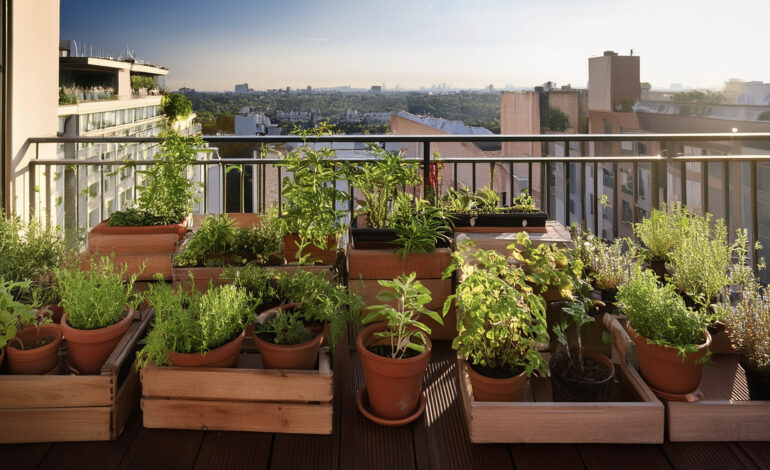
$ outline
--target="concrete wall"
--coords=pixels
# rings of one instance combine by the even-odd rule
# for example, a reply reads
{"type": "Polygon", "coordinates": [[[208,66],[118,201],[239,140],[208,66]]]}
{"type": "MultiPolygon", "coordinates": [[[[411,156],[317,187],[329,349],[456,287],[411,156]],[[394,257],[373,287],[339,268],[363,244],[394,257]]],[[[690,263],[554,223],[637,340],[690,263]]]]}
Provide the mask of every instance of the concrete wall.
{"type": "Polygon", "coordinates": [[[571,91],[561,90],[551,90],[548,94],[549,105],[550,107],[559,109],[567,115],[569,120],[569,127],[566,132],[579,132],[580,118],[580,92],[576,90],[571,91]]]}
{"type": "MultiPolygon", "coordinates": [[[[541,134],[540,117],[539,95],[535,92],[502,92],[501,97],[501,134],[541,134]]],[[[524,156],[541,156],[541,143],[532,143],[506,142],[502,144],[503,155],[511,157],[524,156]]]]}
{"type": "MultiPolygon", "coordinates": [[[[10,70],[8,86],[10,111],[9,153],[6,157],[9,161],[9,203],[11,211],[26,217],[30,206],[28,162],[34,155],[36,146],[27,144],[27,139],[31,137],[56,136],[58,128],[58,92],[59,0],[25,0],[14,2],[11,21],[10,70]]],[[[41,156],[54,156],[56,151],[55,145],[41,145],[40,150],[41,156]]]]}
{"type": "Polygon", "coordinates": [[[641,87],[639,79],[640,73],[640,56],[620,56],[612,53],[604,56],[589,58],[589,109],[600,111],[620,111],[621,104],[625,101],[634,101],[639,99],[641,95],[641,87]]]}

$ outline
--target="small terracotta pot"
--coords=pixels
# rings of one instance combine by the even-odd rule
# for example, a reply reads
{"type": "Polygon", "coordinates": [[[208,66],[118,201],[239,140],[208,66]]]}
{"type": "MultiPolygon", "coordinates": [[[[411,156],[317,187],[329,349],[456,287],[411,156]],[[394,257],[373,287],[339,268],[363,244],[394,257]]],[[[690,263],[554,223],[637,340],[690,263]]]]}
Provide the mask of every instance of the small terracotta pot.
{"type": "MultiPolygon", "coordinates": [[[[318,351],[324,339],[324,333],[328,331],[328,326],[320,328],[312,339],[304,343],[292,345],[277,344],[261,339],[258,334],[254,334],[254,340],[259,350],[262,357],[263,366],[268,369],[293,369],[310,370],[315,368],[318,356],[318,351]]],[[[279,306],[266,310],[260,314],[260,317],[267,318],[276,314],[282,310],[300,307],[301,303],[292,303],[279,306]]]]}
{"type": "Polygon", "coordinates": [[[701,381],[703,365],[702,360],[709,350],[711,343],[711,337],[707,330],[704,330],[706,341],[698,347],[697,352],[687,353],[684,360],[678,353],[677,349],[671,347],[648,343],[647,339],[637,334],[629,323],[626,323],[626,330],[635,344],[639,366],[642,375],[652,388],[668,394],[688,394],[694,392],[698,387],[701,381]]]}
{"type": "MultiPolygon", "coordinates": [[[[614,373],[614,366],[611,360],[606,356],[594,350],[584,348],[583,352],[584,358],[591,358],[599,362],[605,366],[607,375],[605,379],[599,382],[591,382],[583,380],[577,380],[563,374],[564,371],[554,366],[554,359],[557,357],[555,353],[551,359],[549,366],[550,369],[553,400],[559,402],[601,402],[608,401],[611,395],[614,373]]],[[[556,354],[567,354],[560,350],[561,352],[556,354]]],[[[577,361],[577,357],[573,360],[577,361]]]]}
{"type": "Polygon", "coordinates": [[[91,330],[82,330],[73,328],[67,321],[68,317],[65,311],[60,325],[62,333],[67,342],[69,365],[82,374],[97,374],[133,321],[136,314],[135,310],[126,305],[126,315],[124,319],[115,324],[102,328],[91,330]]]}
{"type": "Polygon", "coordinates": [[[51,304],[44,307],[38,308],[37,318],[42,318],[47,317],[51,318],[52,322],[57,324],[61,323],[61,319],[63,315],[63,308],[59,305],[51,304]]]}
{"type": "Polygon", "coordinates": [[[731,343],[727,325],[721,322],[716,322],[711,326],[709,328],[709,333],[712,338],[711,350],[713,354],[737,354],[737,351],[733,347],[731,343]]]}
{"type": "Polygon", "coordinates": [[[759,369],[749,364],[742,358],[740,363],[745,372],[746,379],[750,400],[770,400],[770,369],[759,369]]]}
{"type": "MultiPolygon", "coordinates": [[[[320,261],[321,264],[333,264],[337,257],[337,238],[333,235],[327,236],[327,244],[324,250],[311,244],[303,249],[303,254],[310,254],[309,260],[320,261]]],[[[300,241],[300,237],[296,234],[288,234],[283,236],[283,245],[284,255],[288,263],[297,262],[296,256],[298,249],[296,243],[300,241]]]]}
{"type": "Polygon", "coordinates": [[[487,377],[478,373],[465,361],[461,361],[469,376],[472,388],[474,400],[482,402],[516,402],[522,400],[524,389],[528,379],[527,374],[523,372],[513,377],[503,379],[487,377]]]}
{"type": "Polygon", "coordinates": [[[53,337],[53,341],[40,347],[24,350],[15,348],[19,344],[13,341],[7,346],[8,352],[9,368],[12,374],[24,374],[28,375],[37,374],[44,374],[55,368],[58,362],[58,355],[62,337],[62,333],[58,324],[45,324],[38,327],[32,326],[26,327],[17,334],[16,338],[25,341],[53,337]]]}
{"type": "Polygon", "coordinates": [[[245,337],[245,331],[242,331],[236,338],[225,344],[203,354],[199,352],[193,353],[180,353],[172,351],[168,352],[170,361],[172,366],[181,367],[201,367],[224,368],[235,368],[237,365],[243,341],[245,337]]]}
{"type": "Polygon", "coordinates": [[[422,382],[425,371],[430,360],[431,343],[428,338],[425,350],[419,355],[405,359],[394,359],[381,356],[369,351],[368,347],[389,344],[387,339],[381,340],[375,337],[375,333],[384,331],[388,328],[385,323],[375,323],[363,329],[356,338],[356,346],[361,362],[371,410],[378,417],[390,420],[402,419],[414,413],[420,400],[422,382]]]}

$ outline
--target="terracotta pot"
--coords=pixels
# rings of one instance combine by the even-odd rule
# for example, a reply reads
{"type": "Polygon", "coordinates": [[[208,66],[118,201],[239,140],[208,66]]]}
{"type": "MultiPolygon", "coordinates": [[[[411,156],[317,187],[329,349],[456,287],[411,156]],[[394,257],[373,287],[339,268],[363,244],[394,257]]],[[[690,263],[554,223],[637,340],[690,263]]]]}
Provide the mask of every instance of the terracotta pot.
{"type": "Polygon", "coordinates": [[[187,224],[188,218],[185,218],[181,223],[175,224],[147,226],[109,226],[109,217],[91,229],[91,233],[111,235],[137,235],[175,233],[181,241],[187,231],[187,224]]]}
{"type": "Polygon", "coordinates": [[[4,359],[5,355],[4,348],[0,348],[0,367],[2,366],[4,359]]]}
{"type": "Polygon", "coordinates": [[[84,330],[76,329],[69,325],[67,313],[62,316],[61,329],[64,337],[67,341],[69,365],[82,374],[97,374],[131,324],[136,313],[132,308],[126,306],[126,315],[124,319],[115,324],[102,328],[91,330],[84,330]]]}
{"type": "Polygon", "coordinates": [[[170,361],[172,366],[181,367],[201,367],[224,368],[235,368],[237,365],[243,341],[245,337],[245,331],[242,331],[236,338],[225,344],[203,354],[199,352],[193,353],[179,353],[172,351],[168,352],[170,361]]]}
{"type": "Polygon", "coordinates": [[[745,372],[746,379],[750,400],[770,400],[770,369],[760,369],[748,364],[745,360],[741,359],[740,363],[745,372]]]}
{"type": "Polygon", "coordinates": [[[555,361],[561,359],[557,354],[566,355],[563,349],[553,355],[549,364],[553,396],[553,400],[559,402],[601,402],[608,401],[611,396],[614,373],[614,366],[611,360],[605,355],[590,349],[583,349],[584,358],[591,358],[601,363],[606,369],[606,378],[598,382],[592,382],[564,375],[565,370],[555,367],[555,361]]]}
{"type": "MultiPolygon", "coordinates": [[[[324,250],[311,244],[303,249],[303,254],[310,254],[309,259],[324,264],[333,264],[337,256],[337,239],[335,235],[329,235],[327,238],[327,245],[324,250]]],[[[295,234],[288,234],[283,236],[283,244],[284,256],[289,263],[298,261],[296,255],[298,250],[296,243],[300,241],[300,237],[295,234]]]]}
{"type": "Polygon", "coordinates": [[[646,261],[648,266],[658,277],[660,281],[665,281],[665,277],[667,273],[666,265],[665,261],[655,260],[657,261],[646,261]]]}
{"type": "Polygon", "coordinates": [[[711,337],[706,329],[704,332],[706,341],[698,347],[697,352],[687,354],[683,361],[676,348],[648,343],[647,339],[637,334],[629,323],[626,323],[626,330],[635,344],[639,366],[642,375],[651,387],[661,392],[669,394],[688,394],[694,392],[698,387],[701,381],[703,365],[701,361],[707,353],[711,344],[711,337]]]}
{"type": "Polygon", "coordinates": [[[27,327],[20,331],[16,337],[22,341],[26,341],[45,338],[55,338],[52,342],[36,348],[23,350],[16,347],[19,344],[13,341],[7,347],[8,352],[9,368],[12,374],[44,374],[55,368],[58,362],[58,355],[62,337],[62,333],[58,324],[45,324],[38,327],[32,326],[27,327]]]}
{"type": "Polygon", "coordinates": [[[461,361],[469,376],[472,388],[474,400],[482,402],[516,402],[522,400],[524,389],[528,379],[527,374],[523,372],[513,377],[501,379],[488,377],[478,373],[465,361],[461,361]]]}
{"type": "Polygon", "coordinates": [[[711,350],[713,354],[737,354],[737,351],[733,348],[727,328],[727,325],[721,322],[716,322],[709,327],[709,333],[712,338],[711,350]]]}
{"type": "Polygon", "coordinates": [[[432,345],[429,339],[423,352],[416,356],[405,359],[394,359],[381,356],[369,351],[369,347],[388,344],[388,340],[382,340],[375,338],[374,333],[385,331],[387,327],[385,323],[375,323],[363,329],[356,338],[356,346],[361,362],[370,405],[372,413],[381,418],[392,420],[398,420],[411,415],[416,409],[420,400],[423,377],[430,359],[430,352],[432,345]]]}
{"type": "Polygon", "coordinates": [[[50,317],[53,323],[61,324],[61,319],[63,315],[63,308],[59,305],[51,304],[38,309],[37,317],[40,318],[46,317],[50,317]]]}
{"type": "MultiPolygon", "coordinates": [[[[328,325],[313,331],[309,328],[315,335],[312,339],[304,343],[292,345],[277,344],[261,339],[258,334],[254,334],[254,340],[262,357],[263,366],[268,369],[293,369],[310,370],[315,368],[318,356],[318,351],[324,339],[324,334],[328,334],[328,325]]],[[[264,311],[258,317],[266,319],[275,315],[282,310],[300,307],[301,303],[292,303],[278,306],[264,311]]]]}

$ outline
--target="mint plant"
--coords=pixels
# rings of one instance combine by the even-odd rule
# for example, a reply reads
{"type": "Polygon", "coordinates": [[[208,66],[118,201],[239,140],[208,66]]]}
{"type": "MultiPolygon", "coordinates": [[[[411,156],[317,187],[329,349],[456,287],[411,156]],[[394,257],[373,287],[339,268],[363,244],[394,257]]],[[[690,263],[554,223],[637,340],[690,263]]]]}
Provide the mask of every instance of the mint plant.
{"type": "Polygon", "coordinates": [[[14,299],[12,292],[16,290],[29,288],[29,282],[17,282],[13,283],[0,280],[0,348],[5,347],[17,334],[24,326],[35,323],[36,319],[37,310],[31,306],[20,302],[14,299]]]}

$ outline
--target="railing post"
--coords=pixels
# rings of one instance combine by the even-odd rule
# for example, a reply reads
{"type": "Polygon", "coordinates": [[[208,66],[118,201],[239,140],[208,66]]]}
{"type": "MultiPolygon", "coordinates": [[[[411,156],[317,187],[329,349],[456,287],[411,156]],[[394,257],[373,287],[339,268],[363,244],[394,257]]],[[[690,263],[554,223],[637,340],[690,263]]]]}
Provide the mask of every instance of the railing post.
{"type": "MultiPolygon", "coordinates": [[[[565,226],[569,228],[570,222],[570,213],[569,209],[570,191],[570,163],[565,161],[563,164],[564,178],[563,186],[564,196],[564,202],[565,226]]],[[[570,154],[569,141],[564,141],[564,156],[569,158],[570,154]]]]}
{"type": "MultiPolygon", "coordinates": [[[[709,210],[709,190],[708,186],[709,176],[709,163],[705,161],[700,163],[701,169],[700,173],[701,179],[700,183],[701,187],[702,215],[706,216],[705,215],[709,210]]],[[[701,154],[706,154],[705,149],[701,154]]]]}
{"type": "Polygon", "coordinates": [[[594,220],[594,234],[598,237],[600,236],[599,227],[600,227],[599,202],[599,198],[598,191],[599,185],[598,181],[599,177],[599,166],[598,162],[594,162],[593,167],[593,198],[594,220]]]}
{"type": "Polygon", "coordinates": [[[725,159],[722,164],[722,169],[723,195],[722,193],[723,201],[722,200],[723,208],[723,217],[725,221],[725,224],[729,232],[730,230],[730,193],[730,164],[728,159],[725,159]]]}
{"type": "Polygon", "coordinates": [[[430,165],[431,163],[430,142],[430,140],[423,141],[423,199],[431,199],[431,196],[433,196],[433,188],[430,188],[430,165]]]}
{"type": "Polygon", "coordinates": [[[659,176],[660,166],[660,161],[650,161],[650,191],[651,209],[655,209],[659,208],[660,204],[660,180],[659,176]]]}
{"type": "Polygon", "coordinates": [[[659,176],[659,183],[661,183],[663,191],[663,202],[668,203],[668,156],[667,141],[660,141],[661,156],[664,160],[660,163],[658,168],[659,176]],[[663,167],[664,171],[661,173],[660,168],[663,167]],[[663,178],[663,181],[660,181],[660,178],[663,178]]]}
{"type": "Polygon", "coordinates": [[[33,160],[29,162],[28,170],[30,175],[29,178],[29,213],[30,219],[33,219],[36,215],[35,193],[36,179],[36,168],[35,161],[33,160]]]}
{"type": "Polygon", "coordinates": [[[580,165],[581,176],[579,180],[580,182],[580,188],[581,222],[581,227],[584,231],[587,227],[586,194],[586,166],[585,162],[581,162],[580,165]]]}
{"type": "MultiPolygon", "coordinates": [[[[639,183],[638,164],[635,160],[632,164],[632,179],[633,197],[632,220],[632,227],[639,221],[637,216],[639,204],[639,183]]],[[[633,236],[633,229],[632,234],[633,236]]]]}
{"type": "Polygon", "coordinates": [[[750,161],[750,189],[751,193],[750,197],[751,203],[751,248],[753,263],[754,275],[759,276],[758,261],[758,251],[756,247],[758,239],[758,193],[757,170],[757,160],[750,161]]]}

